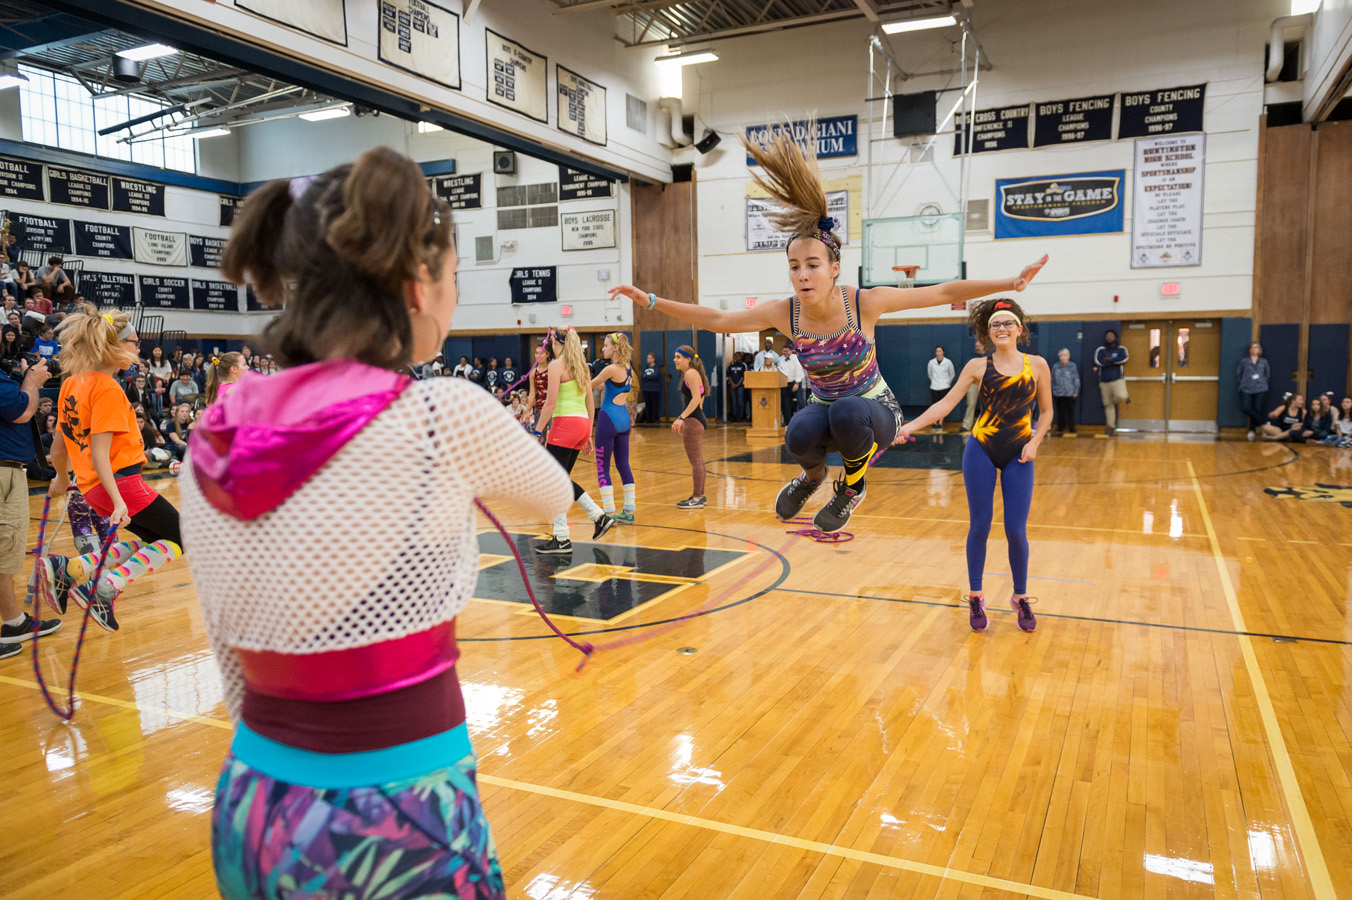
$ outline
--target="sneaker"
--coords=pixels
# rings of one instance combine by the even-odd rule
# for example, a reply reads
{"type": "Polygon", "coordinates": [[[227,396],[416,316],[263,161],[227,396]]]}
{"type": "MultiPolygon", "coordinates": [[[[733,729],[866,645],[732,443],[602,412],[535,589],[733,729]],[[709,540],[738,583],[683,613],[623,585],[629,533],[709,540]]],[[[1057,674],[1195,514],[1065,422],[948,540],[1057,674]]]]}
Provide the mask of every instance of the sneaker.
{"type": "MultiPolygon", "coordinates": [[[[29,614],[25,613],[23,622],[16,626],[7,625],[0,623],[0,640],[6,643],[27,641],[33,637],[34,618],[29,614]]],[[[49,620],[41,620],[39,624],[38,635],[44,636],[58,630],[61,625],[61,619],[53,619],[49,620]]]]}
{"type": "Polygon", "coordinates": [[[69,592],[79,606],[90,611],[90,615],[98,625],[108,631],[118,631],[120,626],[115,617],[114,605],[117,595],[110,599],[94,592],[90,582],[73,587],[69,592]]]}
{"type": "Polygon", "coordinates": [[[990,623],[985,609],[985,601],[983,595],[968,595],[964,598],[969,608],[969,621],[971,629],[976,632],[984,632],[990,623]]]}
{"type": "Polygon", "coordinates": [[[566,539],[561,541],[555,537],[551,537],[548,541],[534,545],[535,552],[543,554],[571,554],[573,550],[571,540],[566,539]]]}
{"type": "Polygon", "coordinates": [[[635,516],[634,511],[622,511],[613,514],[612,518],[618,523],[631,525],[635,523],[635,516]]]}
{"type": "Polygon", "coordinates": [[[853,511],[866,497],[866,480],[861,478],[854,486],[847,485],[844,479],[839,479],[834,482],[834,495],[813,519],[814,526],[823,533],[835,533],[843,529],[848,522],[853,511]]]}
{"type": "Polygon", "coordinates": [[[1251,442],[1255,441],[1256,437],[1256,432],[1252,429],[1247,432],[1247,440],[1251,442]]]}
{"type": "Polygon", "coordinates": [[[1058,437],[1063,437],[1065,433],[1064,430],[1059,430],[1054,432],[1054,436],[1060,438],[1058,437]]]}
{"type": "Polygon", "coordinates": [[[61,613],[65,614],[68,604],[68,594],[74,583],[67,570],[69,560],[66,556],[54,555],[48,555],[43,559],[41,564],[45,567],[47,582],[52,588],[54,598],[61,613]]]}
{"type": "Polygon", "coordinates": [[[810,497],[816,492],[823,482],[810,480],[804,471],[783,487],[776,498],[775,507],[776,516],[782,520],[788,520],[797,516],[810,497]]]}
{"type": "Polygon", "coordinates": [[[0,643],[0,660],[17,655],[23,650],[22,646],[17,643],[0,643]]]}
{"type": "Polygon", "coordinates": [[[597,540],[606,534],[615,525],[615,519],[607,514],[603,513],[601,517],[594,522],[594,529],[593,540],[597,540]]]}
{"type": "Polygon", "coordinates": [[[683,509],[697,509],[707,507],[707,500],[705,496],[693,497],[675,503],[677,507],[683,509]]]}
{"type": "Polygon", "coordinates": [[[1116,429],[1113,427],[1106,427],[1104,432],[1106,436],[1110,437],[1114,437],[1116,434],[1116,429]]]}
{"type": "Polygon", "coordinates": [[[1030,606],[1030,600],[1036,598],[1029,598],[1021,599],[1011,598],[1011,607],[1016,611],[1018,627],[1025,632],[1033,632],[1036,628],[1037,622],[1030,606]]]}

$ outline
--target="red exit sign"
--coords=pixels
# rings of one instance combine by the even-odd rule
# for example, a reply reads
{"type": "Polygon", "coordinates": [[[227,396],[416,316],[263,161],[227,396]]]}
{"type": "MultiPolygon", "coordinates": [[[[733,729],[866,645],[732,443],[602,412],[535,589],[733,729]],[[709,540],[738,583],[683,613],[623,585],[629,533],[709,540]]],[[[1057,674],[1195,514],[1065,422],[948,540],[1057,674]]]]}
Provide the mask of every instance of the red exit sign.
{"type": "Polygon", "coordinates": [[[745,309],[752,309],[756,306],[758,301],[756,297],[748,297],[745,301],[745,309]]]}
{"type": "Polygon", "coordinates": [[[562,317],[571,317],[573,313],[573,307],[570,305],[562,305],[560,308],[560,313],[562,317]]]}
{"type": "Polygon", "coordinates": [[[1177,296],[1180,292],[1181,283],[1174,282],[1170,283],[1163,283],[1161,286],[1161,292],[1162,296],[1177,296]]]}

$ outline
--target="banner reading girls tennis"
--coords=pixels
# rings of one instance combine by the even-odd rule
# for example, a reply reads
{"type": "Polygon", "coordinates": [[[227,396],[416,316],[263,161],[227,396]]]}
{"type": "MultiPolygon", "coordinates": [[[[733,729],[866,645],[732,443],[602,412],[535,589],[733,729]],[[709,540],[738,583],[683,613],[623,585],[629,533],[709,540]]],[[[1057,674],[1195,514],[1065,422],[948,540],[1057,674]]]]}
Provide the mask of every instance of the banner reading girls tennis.
{"type": "Polygon", "coordinates": [[[1122,232],[1124,227],[1122,192],[1125,181],[1124,169],[1043,177],[999,179],[995,182],[997,204],[994,232],[995,239],[1064,236],[1122,232]]]}

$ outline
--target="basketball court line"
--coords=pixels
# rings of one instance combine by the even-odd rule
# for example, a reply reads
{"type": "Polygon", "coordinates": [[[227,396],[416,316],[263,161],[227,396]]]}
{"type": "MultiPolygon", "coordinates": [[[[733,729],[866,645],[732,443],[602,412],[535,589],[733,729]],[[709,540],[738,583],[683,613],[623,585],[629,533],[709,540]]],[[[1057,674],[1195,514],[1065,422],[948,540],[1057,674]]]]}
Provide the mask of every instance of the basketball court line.
{"type": "MultiPolygon", "coordinates": [[[[714,820],[582,793],[559,789],[492,775],[479,771],[476,776],[479,782],[499,787],[611,810],[758,841],[884,867],[1045,900],[1099,900],[1092,895],[1077,894],[970,872],[918,862],[763,830],[728,824],[714,820]]],[[[135,703],[95,694],[76,692],[76,697],[82,701],[110,705],[141,712],[153,713],[231,731],[235,728],[228,720],[160,708],[143,707],[135,703]]],[[[36,690],[39,686],[34,682],[0,675],[0,683],[36,690]]]]}
{"type": "Polygon", "coordinates": [[[1268,688],[1257,659],[1230,575],[1199,481],[1189,459],[1188,469],[1216,566],[1221,586],[1237,635],[1243,660],[1251,683],[1275,769],[1286,801],[1297,843],[1305,862],[1307,877],[1317,900],[1335,900],[1336,896],[1327,864],[1316,833],[1278,721],[1268,688]]]}

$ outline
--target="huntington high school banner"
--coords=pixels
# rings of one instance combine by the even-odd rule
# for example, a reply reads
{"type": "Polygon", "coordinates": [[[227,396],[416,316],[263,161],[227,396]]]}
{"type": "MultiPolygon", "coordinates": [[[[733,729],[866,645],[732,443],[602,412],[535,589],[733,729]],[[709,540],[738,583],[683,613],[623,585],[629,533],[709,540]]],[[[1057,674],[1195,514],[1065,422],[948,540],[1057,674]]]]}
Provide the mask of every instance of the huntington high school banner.
{"type": "Polygon", "coordinates": [[[1000,179],[996,181],[996,211],[994,233],[996,239],[1063,236],[1122,232],[1124,224],[1122,194],[1125,181],[1125,169],[1037,177],[1000,179]]]}

